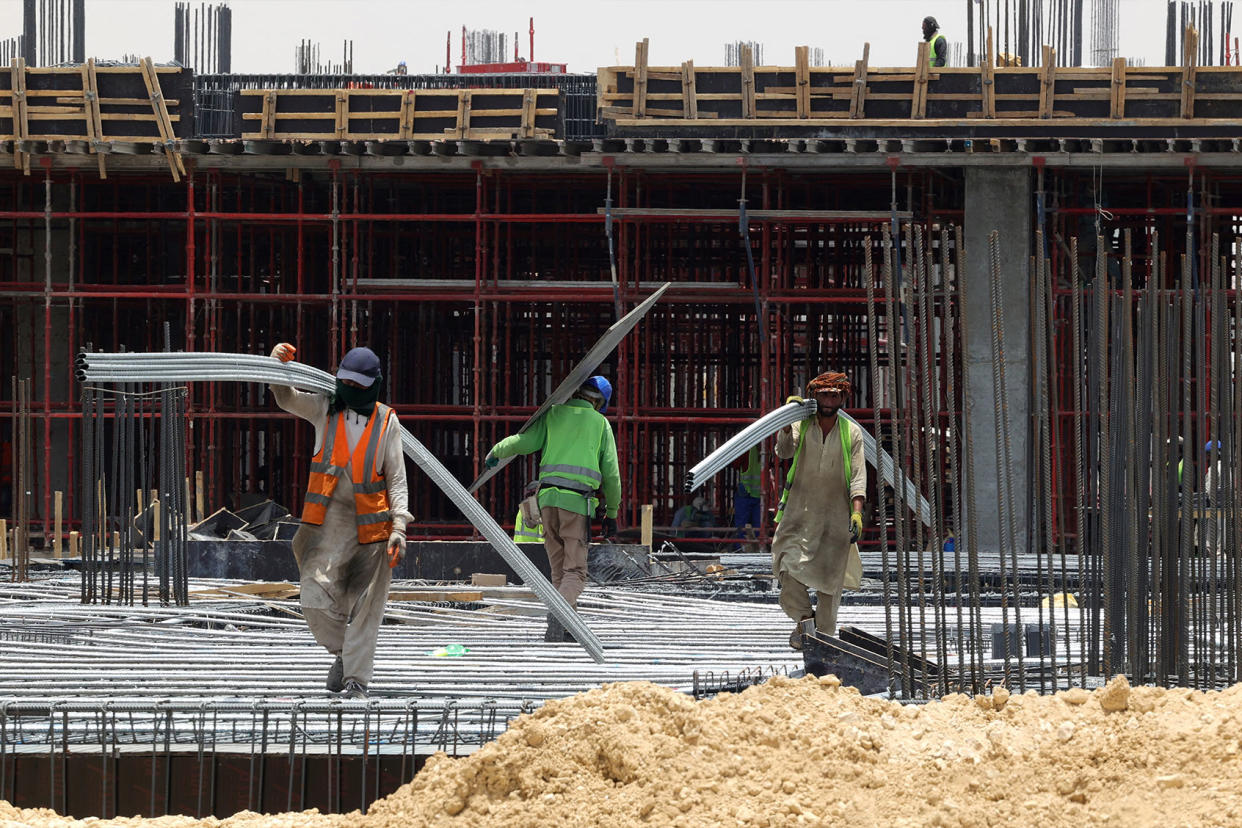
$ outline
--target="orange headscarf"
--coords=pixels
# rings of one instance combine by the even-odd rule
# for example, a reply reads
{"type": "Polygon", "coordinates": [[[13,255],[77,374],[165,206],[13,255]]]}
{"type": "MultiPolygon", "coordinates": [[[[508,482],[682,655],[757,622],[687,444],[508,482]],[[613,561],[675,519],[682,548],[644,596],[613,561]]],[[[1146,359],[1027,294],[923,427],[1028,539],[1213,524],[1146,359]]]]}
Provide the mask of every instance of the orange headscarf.
{"type": "Polygon", "coordinates": [[[820,374],[808,383],[807,390],[810,395],[825,391],[835,391],[848,396],[852,390],[852,386],[846,374],[828,371],[820,374]]]}

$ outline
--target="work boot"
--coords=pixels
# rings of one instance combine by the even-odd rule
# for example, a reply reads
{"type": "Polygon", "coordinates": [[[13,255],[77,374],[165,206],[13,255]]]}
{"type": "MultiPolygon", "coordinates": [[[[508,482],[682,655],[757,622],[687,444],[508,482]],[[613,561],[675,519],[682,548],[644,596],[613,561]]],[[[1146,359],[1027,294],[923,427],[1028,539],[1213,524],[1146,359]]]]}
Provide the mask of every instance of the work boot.
{"type": "Polygon", "coordinates": [[[550,643],[561,643],[567,640],[573,640],[567,638],[568,633],[563,627],[558,619],[552,615],[547,615],[547,627],[544,638],[545,642],[550,643]]]}
{"type": "Polygon", "coordinates": [[[790,635],[789,642],[792,649],[799,651],[803,649],[803,636],[806,634],[811,634],[815,631],[814,622],[814,615],[801,620],[790,635]]]}
{"type": "Polygon", "coordinates": [[[368,697],[367,687],[354,679],[350,678],[344,682],[342,692],[345,698],[353,700],[366,700],[368,697]]]}
{"type": "Polygon", "coordinates": [[[329,671],[326,681],[326,688],[329,693],[338,693],[342,691],[344,685],[343,678],[343,662],[341,656],[337,655],[329,671]]]}

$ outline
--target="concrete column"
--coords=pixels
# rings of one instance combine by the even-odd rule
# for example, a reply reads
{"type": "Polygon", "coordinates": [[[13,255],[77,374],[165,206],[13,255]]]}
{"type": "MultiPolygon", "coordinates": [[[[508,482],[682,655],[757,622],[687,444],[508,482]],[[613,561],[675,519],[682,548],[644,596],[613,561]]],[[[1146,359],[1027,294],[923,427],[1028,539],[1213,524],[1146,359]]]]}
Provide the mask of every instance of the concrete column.
{"type": "Polygon", "coordinates": [[[966,167],[965,172],[965,204],[964,235],[966,266],[964,289],[968,325],[962,330],[964,383],[974,450],[975,500],[977,510],[977,550],[997,551],[1003,536],[996,509],[1003,493],[998,474],[1010,474],[1015,515],[1015,537],[1024,553],[1029,518],[1027,458],[1030,404],[1030,366],[1028,263],[1032,253],[1033,217],[1032,173],[1029,168],[993,167],[966,167]],[[1003,456],[997,453],[995,409],[999,405],[993,382],[992,323],[988,237],[993,230],[1000,231],[1000,292],[1004,331],[1004,344],[1011,468],[1003,469],[1003,456]]]}

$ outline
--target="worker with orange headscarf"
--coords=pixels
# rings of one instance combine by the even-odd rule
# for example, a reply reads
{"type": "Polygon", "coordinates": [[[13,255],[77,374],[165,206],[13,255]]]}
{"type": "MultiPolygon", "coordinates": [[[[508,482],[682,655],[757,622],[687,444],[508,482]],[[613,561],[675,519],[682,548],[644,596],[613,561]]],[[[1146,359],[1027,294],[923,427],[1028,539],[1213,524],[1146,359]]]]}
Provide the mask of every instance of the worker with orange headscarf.
{"type": "MultiPolygon", "coordinates": [[[[867,476],[861,427],[837,415],[853,389],[844,373],[824,372],[808,383],[807,393],[817,402],[817,413],[778,432],[775,451],[781,459],[792,459],[777,515],[777,529],[772,542],[773,569],[780,586],[780,607],[798,623],[789,641],[793,649],[801,649],[803,622],[813,619],[816,630],[833,636],[836,632],[836,616],[844,587],[857,588],[861,573],[856,544],[862,532],[867,476]],[[816,590],[816,606],[813,610],[809,589],[816,590]]],[[[793,395],[786,402],[801,402],[801,398],[793,395]]]]}

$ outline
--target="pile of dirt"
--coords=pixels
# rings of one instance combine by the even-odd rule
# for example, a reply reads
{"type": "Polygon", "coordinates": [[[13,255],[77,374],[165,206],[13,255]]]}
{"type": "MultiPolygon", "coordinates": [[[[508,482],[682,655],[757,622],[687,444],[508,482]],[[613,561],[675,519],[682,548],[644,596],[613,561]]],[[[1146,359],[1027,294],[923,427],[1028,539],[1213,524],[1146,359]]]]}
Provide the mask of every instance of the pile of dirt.
{"type": "MultiPolygon", "coordinates": [[[[381,828],[426,824],[510,826],[548,825],[791,826],[802,825],[913,826],[1106,825],[1110,826],[1235,825],[1242,821],[1242,684],[1218,693],[1131,687],[1120,676],[1096,692],[1075,689],[1052,696],[1012,695],[1003,688],[974,699],[959,694],[922,707],[866,698],[830,678],[776,679],[742,693],[700,701],[649,683],[615,684],[552,703],[516,721],[504,735],[466,759],[435,756],[413,781],[374,805],[368,815],[244,815],[200,824],[229,826],[300,825],[381,828]]],[[[16,811],[0,803],[0,826],[66,824],[49,812],[16,811]]],[[[193,820],[165,819],[143,825],[189,826],[193,820]]],[[[91,825],[132,825],[129,820],[91,825]]]]}

